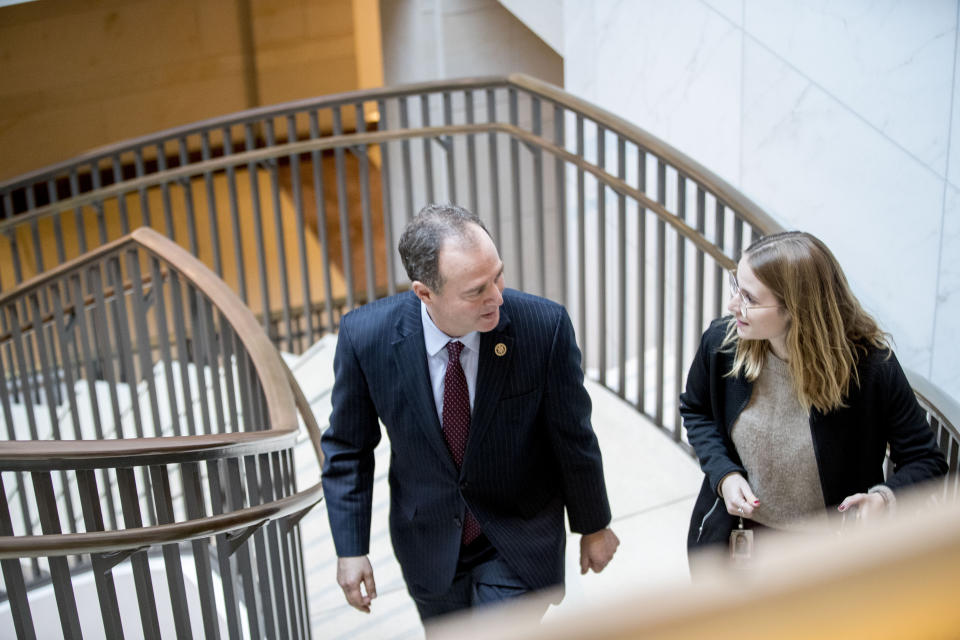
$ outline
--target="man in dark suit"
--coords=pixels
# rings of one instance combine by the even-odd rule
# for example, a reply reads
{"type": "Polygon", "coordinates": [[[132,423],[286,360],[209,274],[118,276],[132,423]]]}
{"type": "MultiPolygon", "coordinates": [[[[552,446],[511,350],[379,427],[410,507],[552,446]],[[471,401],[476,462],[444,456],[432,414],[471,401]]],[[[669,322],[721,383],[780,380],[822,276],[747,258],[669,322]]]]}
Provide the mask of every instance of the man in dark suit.
{"type": "Polygon", "coordinates": [[[368,613],[376,591],[371,564],[368,559],[375,447],[381,438],[380,420],[390,437],[391,538],[406,584],[423,620],[453,611],[564,584],[565,508],[573,531],[581,534],[581,572],[603,570],[620,542],[608,526],[611,519],[598,444],[590,422],[591,403],[582,383],[579,352],[568,316],[562,305],[504,288],[503,264],[494,244],[478,217],[454,205],[429,205],[407,227],[398,245],[413,290],[368,304],[342,317],[337,347],[330,427],[321,438],[324,453],[323,488],[338,559],[338,581],[351,605],[368,613]]]}

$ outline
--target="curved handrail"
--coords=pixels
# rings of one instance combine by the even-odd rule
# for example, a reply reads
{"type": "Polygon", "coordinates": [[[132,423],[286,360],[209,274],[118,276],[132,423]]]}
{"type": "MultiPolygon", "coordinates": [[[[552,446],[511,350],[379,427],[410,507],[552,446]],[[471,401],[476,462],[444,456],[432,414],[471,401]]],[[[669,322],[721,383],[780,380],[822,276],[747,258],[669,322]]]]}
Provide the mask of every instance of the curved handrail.
{"type": "Polygon", "coordinates": [[[141,227],[129,234],[77,258],[36,276],[0,296],[0,304],[29,294],[50,280],[132,244],[138,245],[166,261],[190,279],[230,321],[238,337],[246,348],[262,383],[271,429],[254,432],[113,440],[0,441],[0,469],[25,469],[41,461],[47,465],[69,465],[69,460],[87,460],[91,465],[100,457],[136,457],[142,460],[159,462],[176,455],[205,459],[248,450],[259,445],[279,447],[293,439],[298,429],[293,392],[290,388],[282,361],[251,312],[217,276],[188,252],[150,228],[141,227]]]}
{"type": "Polygon", "coordinates": [[[241,529],[297,513],[314,505],[322,499],[322,488],[319,482],[305,490],[264,504],[235,510],[227,513],[179,522],[111,531],[23,536],[0,536],[0,560],[28,557],[47,557],[101,553],[108,553],[208,537],[241,529]]]}
{"type": "MultiPolygon", "coordinates": [[[[0,234],[14,227],[77,207],[92,204],[110,197],[117,197],[149,187],[200,176],[205,173],[235,166],[320,150],[333,149],[356,144],[371,145],[395,141],[459,134],[503,133],[548,152],[600,179],[614,191],[634,198],[706,253],[729,269],[736,263],[691,226],[668,211],[666,207],[626,182],[559,146],[546,141],[516,126],[500,123],[441,126],[359,133],[276,145],[157,172],[138,178],[119,182],[31,210],[12,219],[0,221],[0,234]]],[[[764,229],[776,229],[775,223],[764,221],[764,229]]],[[[754,219],[749,221],[756,226],[761,226],[754,219]]],[[[733,188],[723,182],[728,190],[733,188]]]]}
{"type": "MultiPolygon", "coordinates": [[[[753,226],[766,231],[780,227],[757,205],[716,174],[682,152],[641,128],[614,114],[564,91],[556,86],[525,74],[517,73],[508,75],[424,82],[395,87],[366,89],[254,108],[169,129],[98,148],[63,162],[51,165],[0,183],[0,193],[20,185],[40,180],[76,165],[108,158],[148,145],[267,117],[279,117],[303,111],[420,94],[469,89],[516,88],[524,90],[588,116],[606,129],[627,134],[645,148],[654,152],[687,175],[708,187],[739,212],[753,226]]],[[[366,142],[362,133],[339,137],[358,143],[366,142]]],[[[342,141],[323,146],[303,148],[307,150],[344,146],[342,141]]],[[[370,142],[400,139],[370,137],[370,142]]],[[[324,140],[334,140],[337,135],[324,140]]],[[[241,157],[240,153],[229,157],[241,157]]]]}
{"type": "MultiPolygon", "coordinates": [[[[263,431],[185,436],[105,440],[7,441],[0,443],[0,469],[22,471],[45,471],[91,469],[120,461],[135,466],[195,462],[254,453],[267,453],[293,445],[298,429],[295,411],[299,410],[319,459],[323,457],[319,447],[320,429],[296,381],[250,312],[230,289],[205,266],[176,244],[149,228],[140,228],[130,234],[25,282],[0,297],[0,303],[28,294],[53,278],[134,244],[163,259],[187,278],[228,318],[237,336],[243,343],[260,378],[272,427],[263,431]]],[[[322,485],[318,482],[303,491],[262,504],[211,516],[172,523],[115,530],[22,536],[0,536],[0,560],[27,557],[46,557],[113,552],[208,537],[252,526],[306,510],[322,499],[322,485]]]]}

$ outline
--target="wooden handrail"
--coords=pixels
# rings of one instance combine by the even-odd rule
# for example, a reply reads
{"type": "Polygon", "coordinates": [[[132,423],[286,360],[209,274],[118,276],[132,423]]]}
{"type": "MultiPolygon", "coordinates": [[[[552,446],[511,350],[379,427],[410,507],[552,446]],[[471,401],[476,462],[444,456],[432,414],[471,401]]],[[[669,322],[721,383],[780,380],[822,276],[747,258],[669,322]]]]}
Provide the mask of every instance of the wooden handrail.
{"type": "Polygon", "coordinates": [[[0,536],[0,560],[28,557],[48,557],[112,552],[203,538],[241,529],[260,522],[274,520],[306,509],[317,503],[322,497],[322,488],[319,482],[309,488],[292,495],[264,504],[235,510],[230,512],[181,522],[118,530],[25,536],[0,536]]]}
{"type": "Polygon", "coordinates": [[[65,441],[0,441],[0,468],[23,468],[45,458],[48,465],[57,464],[54,457],[70,461],[86,460],[88,465],[100,458],[115,456],[147,459],[151,456],[175,454],[212,457],[215,448],[234,449],[248,449],[257,443],[270,447],[295,435],[298,428],[295,399],[282,360],[252,313],[226,284],[190,253],[152,229],[143,226],[129,234],[30,279],[0,296],[0,305],[29,294],[51,280],[62,276],[132,244],[141,247],[166,262],[201,291],[230,323],[235,333],[246,349],[262,386],[271,428],[262,431],[205,435],[119,440],[65,441]]]}

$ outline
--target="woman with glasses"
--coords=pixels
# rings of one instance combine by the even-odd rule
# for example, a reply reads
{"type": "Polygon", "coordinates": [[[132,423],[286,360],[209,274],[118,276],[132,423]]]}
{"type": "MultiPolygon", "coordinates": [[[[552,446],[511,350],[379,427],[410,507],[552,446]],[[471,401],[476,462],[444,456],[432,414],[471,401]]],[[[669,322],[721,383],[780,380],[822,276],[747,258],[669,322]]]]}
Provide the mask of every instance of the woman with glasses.
{"type": "Polygon", "coordinates": [[[947,465],[905,376],[882,331],[856,300],[836,259],[822,242],[806,232],[785,232],[764,237],[747,248],[730,278],[730,316],[715,320],[704,334],[689,372],[686,389],[680,396],[680,412],[705,476],[691,519],[687,549],[714,544],[729,544],[733,558],[742,556],[743,531],[765,528],[797,531],[827,520],[829,511],[849,512],[868,520],[893,508],[897,489],[944,474],[947,465]],[[888,444],[894,471],[885,480],[883,466],[888,444]]]}

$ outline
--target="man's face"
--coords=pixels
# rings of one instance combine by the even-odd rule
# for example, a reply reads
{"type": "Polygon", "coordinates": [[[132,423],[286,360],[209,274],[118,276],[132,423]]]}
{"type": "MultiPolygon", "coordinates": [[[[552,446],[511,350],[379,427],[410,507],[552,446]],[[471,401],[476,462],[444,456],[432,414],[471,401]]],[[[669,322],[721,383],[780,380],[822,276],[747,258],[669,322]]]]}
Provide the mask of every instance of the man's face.
{"type": "Polygon", "coordinates": [[[455,238],[447,239],[441,247],[438,258],[438,265],[443,284],[439,294],[418,281],[413,283],[413,289],[425,304],[432,320],[439,329],[451,337],[460,337],[474,331],[486,332],[495,328],[499,322],[499,307],[503,304],[502,292],[504,288],[503,265],[492,239],[479,226],[469,225],[468,235],[470,242],[455,238]]]}

